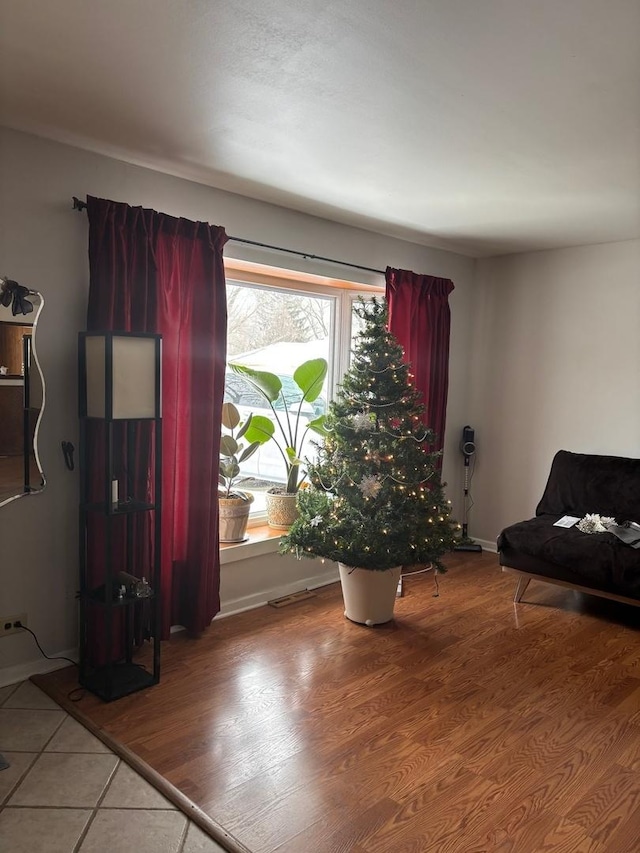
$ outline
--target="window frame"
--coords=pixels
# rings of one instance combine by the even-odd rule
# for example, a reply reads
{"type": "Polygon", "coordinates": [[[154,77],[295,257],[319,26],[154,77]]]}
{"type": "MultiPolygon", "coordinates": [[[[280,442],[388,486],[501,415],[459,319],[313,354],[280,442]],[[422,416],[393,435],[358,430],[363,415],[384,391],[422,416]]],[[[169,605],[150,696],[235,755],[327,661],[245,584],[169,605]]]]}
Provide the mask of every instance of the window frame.
{"type": "MultiPolygon", "coordinates": [[[[224,258],[226,283],[259,288],[270,288],[277,291],[321,296],[334,300],[331,324],[331,358],[327,386],[327,405],[334,397],[342,378],[350,363],[353,304],[359,297],[370,298],[375,295],[385,296],[384,282],[379,285],[329,277],[240,260],[224,258]]],[[[263,510],[250,513],[248,528],[265,525],[266,514],[263,510]]]]}

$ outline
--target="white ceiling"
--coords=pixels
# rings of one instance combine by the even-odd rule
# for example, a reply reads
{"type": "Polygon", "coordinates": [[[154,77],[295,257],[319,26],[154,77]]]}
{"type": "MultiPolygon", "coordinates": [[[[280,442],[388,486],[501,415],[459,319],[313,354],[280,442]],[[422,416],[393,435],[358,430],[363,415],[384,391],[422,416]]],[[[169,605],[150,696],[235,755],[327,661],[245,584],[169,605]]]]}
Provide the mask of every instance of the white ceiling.
{"type": "Polygon", "coordinates": [[[516,251],[628,239],[640,236],[640,0],[249,0],[0,0],[0,124],[33,132],[238,193],[370,229],[479,256],[516,251]]]}

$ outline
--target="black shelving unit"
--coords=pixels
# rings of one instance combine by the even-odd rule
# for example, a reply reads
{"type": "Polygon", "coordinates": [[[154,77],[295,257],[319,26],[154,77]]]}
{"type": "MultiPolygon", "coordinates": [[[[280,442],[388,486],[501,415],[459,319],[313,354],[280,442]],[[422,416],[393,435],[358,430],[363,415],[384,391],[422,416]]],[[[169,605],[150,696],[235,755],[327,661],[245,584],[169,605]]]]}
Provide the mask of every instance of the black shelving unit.
{"type": "Polygon", "coordinates": [[[79,336],[79,449],[80,473],[79,536],[80,591],[79,683],[105,701],[111,701],[160,682],[160,649],[161,449],[161,335],[117,332],[82,332],[79,336]]]}

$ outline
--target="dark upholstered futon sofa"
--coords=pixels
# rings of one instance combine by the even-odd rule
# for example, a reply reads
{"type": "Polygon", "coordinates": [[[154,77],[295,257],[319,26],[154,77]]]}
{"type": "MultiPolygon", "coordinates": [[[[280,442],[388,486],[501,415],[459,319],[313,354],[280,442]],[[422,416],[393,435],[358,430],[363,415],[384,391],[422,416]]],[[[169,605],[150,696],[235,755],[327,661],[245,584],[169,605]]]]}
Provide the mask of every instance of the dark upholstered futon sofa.
{"type": "Polygon", "coordinates": [[[627,521],[640,522],[640,459],[573,453],[562,449],[554,457],[548,481],[534,518],[507,527],[498,538],[499,561],[505,570],[516,572],[519,576],[514,600],[519,602],[529,581],[533,578],[633,604],[640,605],[640,551],[622,542],[613,533],[585,534],[575,527],[567,528],[557,527],[553,524],[566,514],[581,518],[587,514],[594,513],[615,518],[619,525],[627,521]]]}

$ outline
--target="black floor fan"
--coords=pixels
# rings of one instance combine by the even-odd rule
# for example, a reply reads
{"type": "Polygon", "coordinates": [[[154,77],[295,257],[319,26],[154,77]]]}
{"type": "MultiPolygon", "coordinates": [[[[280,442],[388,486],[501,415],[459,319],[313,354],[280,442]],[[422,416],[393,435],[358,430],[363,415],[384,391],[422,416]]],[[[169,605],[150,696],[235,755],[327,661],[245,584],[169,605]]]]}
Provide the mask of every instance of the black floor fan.
{"type": "Polygon", "coordinates": [[[454,547],[454,551],[467,552],[482,552],[482,547],[477,543],[468,537],[468,513],[472,504],[469,489],[472,472],[471,463],[476,451],[475,438],[475,431],[470,425],[464,425],[462,433],[462,439],[460,445],[460,449],[464,459],[464,491],[462,517],[462,534],[460,539],[454,547]]]}

